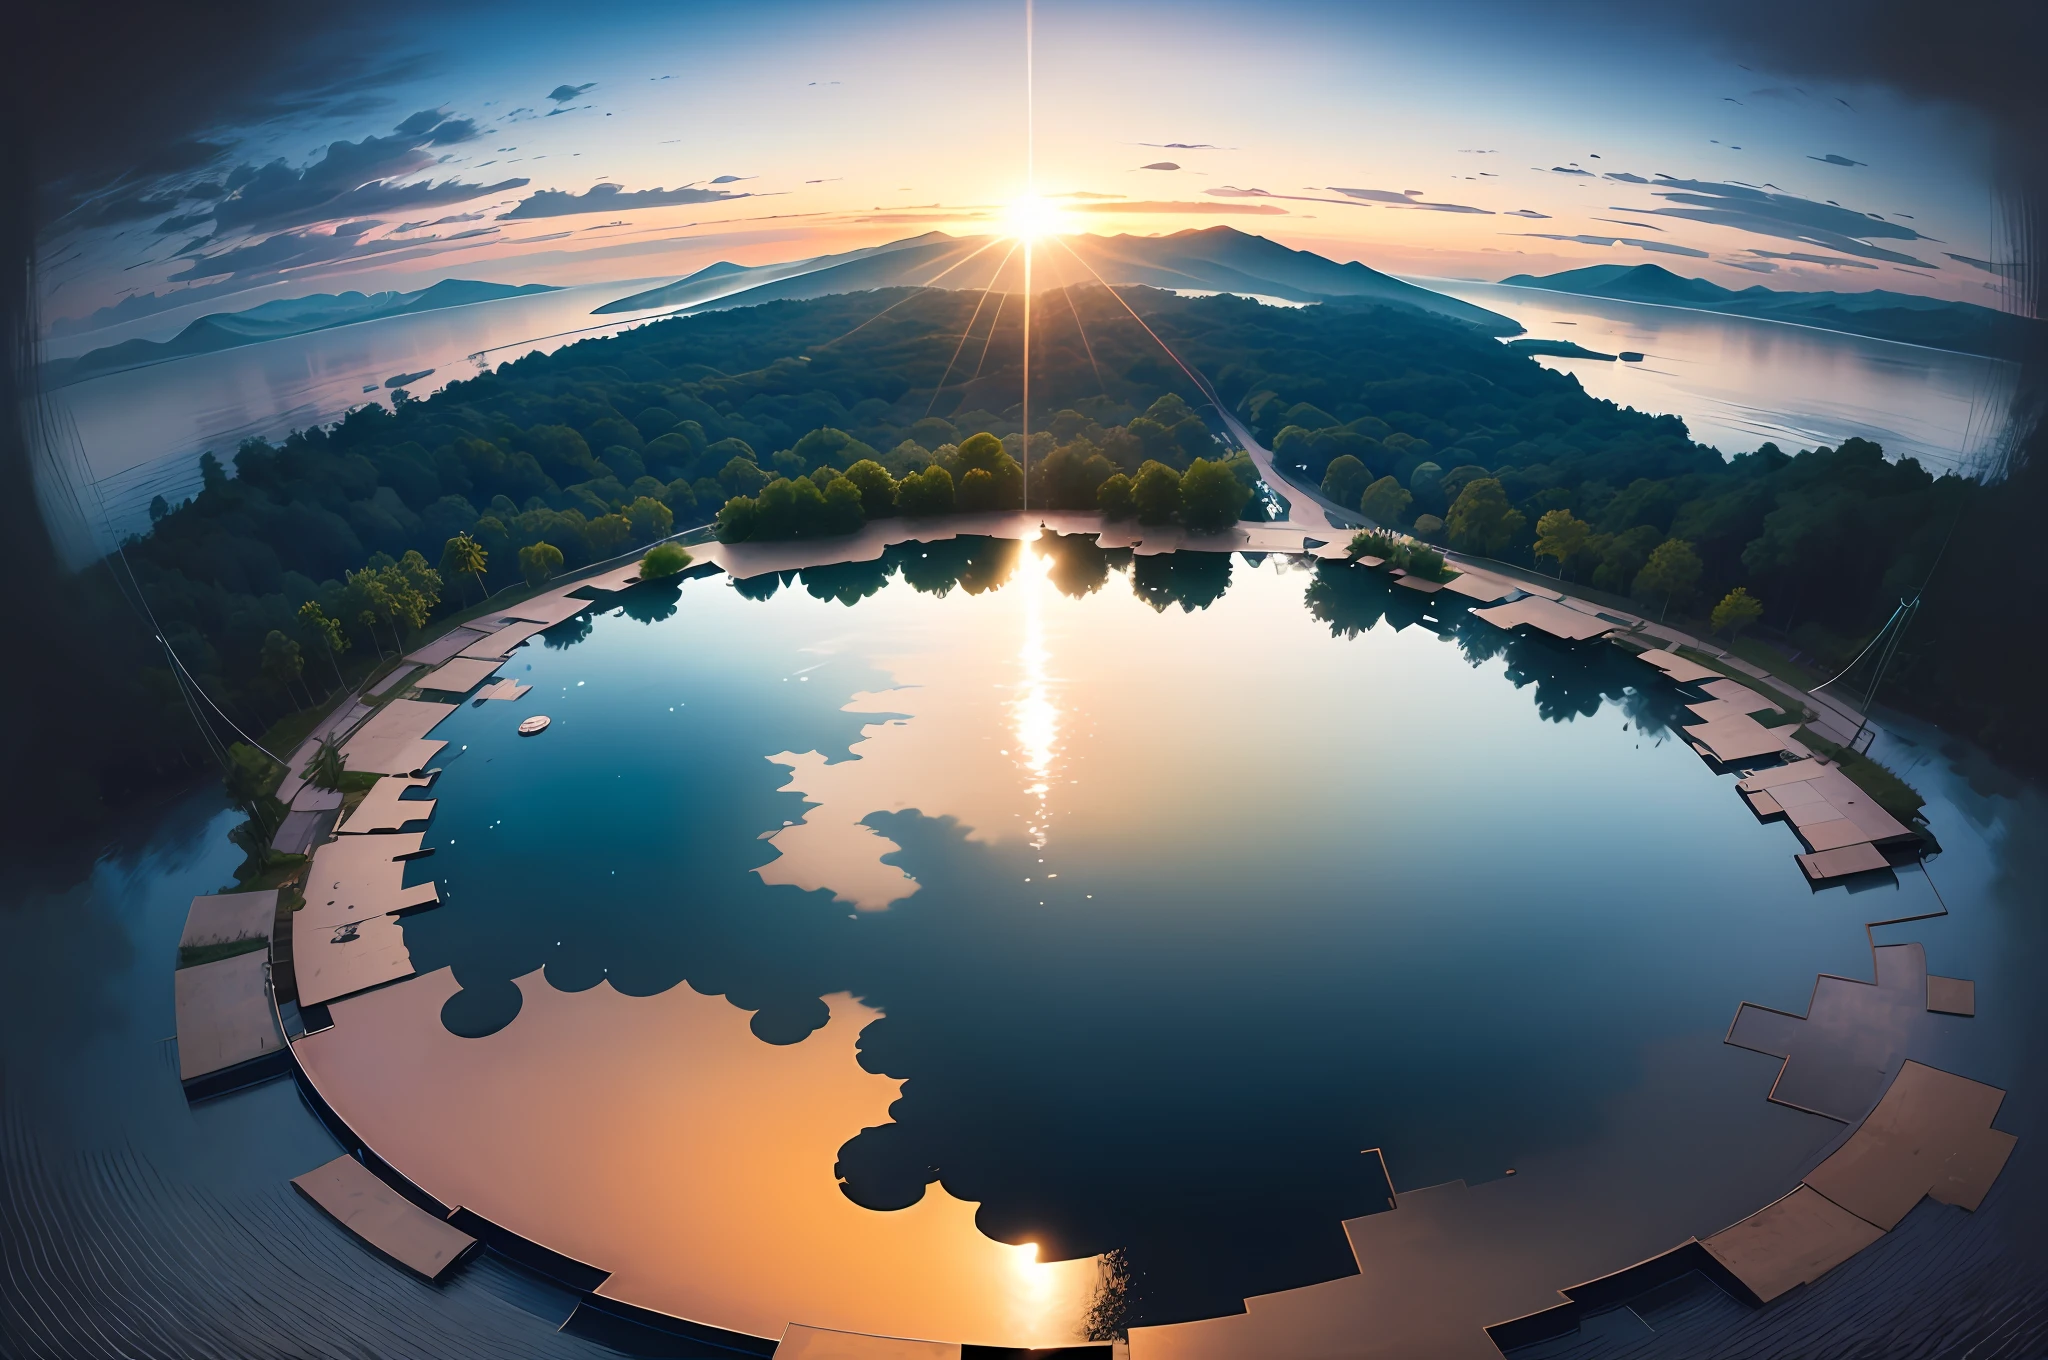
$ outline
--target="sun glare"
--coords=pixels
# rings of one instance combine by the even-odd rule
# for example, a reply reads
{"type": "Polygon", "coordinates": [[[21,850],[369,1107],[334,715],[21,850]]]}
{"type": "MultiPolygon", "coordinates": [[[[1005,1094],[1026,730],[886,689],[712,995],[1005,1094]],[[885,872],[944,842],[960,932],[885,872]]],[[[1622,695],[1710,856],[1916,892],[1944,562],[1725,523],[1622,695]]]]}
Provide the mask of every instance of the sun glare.
{"type": "Polygon", "coordinates": [[[1059,233],[1063,227],[1060,211],[1055,204],[1037,196],[1028,194],[1010,202],[1004,210],[1004,220],[1008,235],[1024,241],[1031,241],[1059,233]]]}

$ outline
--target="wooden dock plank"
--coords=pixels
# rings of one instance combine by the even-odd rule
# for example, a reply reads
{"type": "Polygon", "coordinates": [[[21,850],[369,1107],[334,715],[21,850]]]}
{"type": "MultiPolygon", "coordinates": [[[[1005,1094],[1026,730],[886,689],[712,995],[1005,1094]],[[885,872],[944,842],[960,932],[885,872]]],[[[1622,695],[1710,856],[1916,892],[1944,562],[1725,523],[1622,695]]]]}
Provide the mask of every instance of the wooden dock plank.
{"type": "Polygon", "coordinates": [[[474,1248],[476,1240],[406,1199],[350,1155],[346,1154],[292,1180],[293,1187],[360,1239],[394,1261],[430,1280],[436,1279],[474,1248]]]}

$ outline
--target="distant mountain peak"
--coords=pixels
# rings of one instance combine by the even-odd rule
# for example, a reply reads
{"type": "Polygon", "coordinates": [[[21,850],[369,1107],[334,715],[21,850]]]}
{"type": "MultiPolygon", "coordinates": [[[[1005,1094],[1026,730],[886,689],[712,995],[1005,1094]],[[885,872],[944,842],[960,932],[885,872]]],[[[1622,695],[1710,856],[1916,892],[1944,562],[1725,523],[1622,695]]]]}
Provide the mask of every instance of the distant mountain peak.
{"type": "MultiPolygon", "coordinates": [[[[1063,239],[1064,250],[1042,250],[1037,257],[1037,286],[1144,285],[1166,289],[1264,296],[1305,303],[1341,299],[1404,308],[1476,325],[1495,335],[1516,335],[1522,328],[1509,318],[1386,275],[1358,262],[1342,263],[1225,225],[1155,236],[1082,234],[1063,239]]],[[[1022,262],[987,248],[994,237],[954,237],[934,230],[863,251],[732,271],[708,277],[706,271],[595,308],[597,315],[672,309],[686,312],[900,287],[1013,290],[1022,286],[1022,262]]]]}
{"type": "Polygon", "coordinates": [[[1503,285],[1708,311],[1825,329],[1897,342],[1999,357],[2018,357],[2038,323],[1973,304],[1877,289],[1854,292],[1776,290],[1760,284],[1734,291],[1704,279],[1684,277],[1658,265],[1610,263],[1539,276],[1522,274],[1502,280],[1503,285]]]}

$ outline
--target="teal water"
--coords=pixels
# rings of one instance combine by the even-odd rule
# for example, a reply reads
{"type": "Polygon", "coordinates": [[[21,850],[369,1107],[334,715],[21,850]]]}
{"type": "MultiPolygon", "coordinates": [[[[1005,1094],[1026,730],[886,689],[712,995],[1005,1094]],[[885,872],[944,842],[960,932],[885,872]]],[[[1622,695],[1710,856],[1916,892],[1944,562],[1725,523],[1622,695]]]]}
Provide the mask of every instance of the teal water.
{"type": "Polygon", "coordinates": [[[906,1083],[885,1125],[843,1129],[838,1171],[849,1198],[881,1213],[918,1201],[930,1181],[977,1204],[981,1231],[1056,1259],[1124,1249],[1140,1279],[1133,1321],[1232,1311],[1243,1296],[1349,1272],[1339,1220],[1386,1207],[1374,1147],[1400,1189],[1611,1153],[1619,1112],[1650,1099],[1667,1128],[1656,1157],[1736,1163],[1724,1223],[1780,1192],[1836,1126],[1765,1103],[1773,1062],[1719,1043],[1742,1000],[1802,1011],[1816,972],[1870,975],[1865,922],[1934,909],[1917,873],[1872,892],[1808,891],[1788,828],[1761,824],[1669,729],[1685,715],[1677,691],[1617,650],[1516,637],[1366,572],[1221,557],[1131,560],[1080,540],[1039,548],[969,540],[737,587],[717,575],[646,590],[517,651],[503,671],[534,686],[524,701],[465,706],[435,732],[449,740],[420,876],[443,883],[444,906],[407,919],[416,969],[451,966],[460,986],[441,1022],[459,1035],[498,1034],[521,1007],[514,980],[540,968],[551,986],[652,995],[683,984],[746,1011],[762,1045],[798,1043],[828,1019],[823,997],[846,991],[882,1014],[861,1035],[861,1065],[906,1083]],[[807,818],[833,831],[807,843],[780,829],[807,818]],[[554,719],[539,739],[512,732],[533,711],[554,719]]]}

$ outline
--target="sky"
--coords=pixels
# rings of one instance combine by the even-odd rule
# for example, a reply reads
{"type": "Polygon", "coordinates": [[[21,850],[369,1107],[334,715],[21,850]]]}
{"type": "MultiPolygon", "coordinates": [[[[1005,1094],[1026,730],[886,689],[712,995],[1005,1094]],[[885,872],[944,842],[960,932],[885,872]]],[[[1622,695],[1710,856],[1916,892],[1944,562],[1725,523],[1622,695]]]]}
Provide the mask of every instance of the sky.
{"type": "Polygon", "coordinates": [[[742,6],[457,6],[362,11],[343,39],[313,29],[249,53],[276,88],[154,144],[139,130],[90,174],[50,165],[39,274],[43,326],[61,332],[207,301],[224,310],[306,293],[420,287],[444,277],[561,284],[676,277],[721,259],[755,265],[877,244],[934,230],[967,236],[1009,229],[1009,205],[1036,191],[1062,230],[1151,234],[1223,224],[1402,275],[1489,279],[1608,263],[1651,263],[1734,287],[1903,291],[1998,305],[2002,286],[1994,129],[1980,114],[1862,77],[1815,78],[1729,26],[1667,22],[1594,2],[1544,12],[1474,0],[1427,6],[1038,1],[1030,14],[1029,77],[1024,2],[945,4],[763,1],[742,6]]]}

